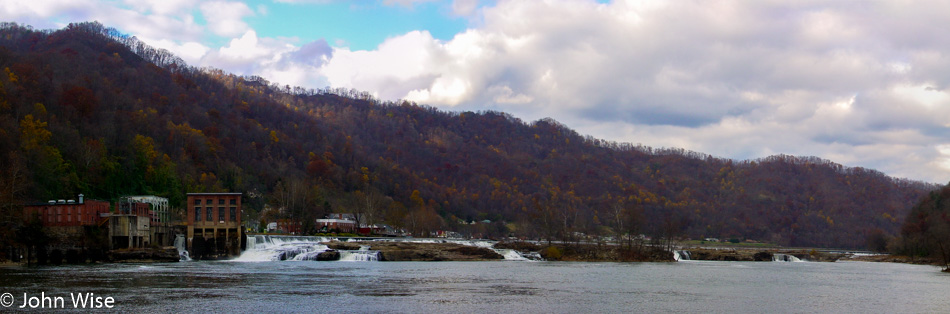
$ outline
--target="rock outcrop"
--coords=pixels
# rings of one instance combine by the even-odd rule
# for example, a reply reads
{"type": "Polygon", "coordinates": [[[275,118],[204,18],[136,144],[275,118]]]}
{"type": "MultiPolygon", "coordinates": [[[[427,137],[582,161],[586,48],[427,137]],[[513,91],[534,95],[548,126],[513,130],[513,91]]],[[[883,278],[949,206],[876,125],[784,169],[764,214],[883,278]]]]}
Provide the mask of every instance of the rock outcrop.
{"type": "Polygon", "coordinates": [[[340,256],[341,256],[339,252],[334,250],[330,250],[319,253],[316,258],[317,261],[336,261],[340,260],[340,256]]]}
{"type": "Polygon", "coordinates": [[[353,242],[333,241],[323,242],[321,243],[325,245],[329,248],[336,250],[359,250],[362,246],[358,243],[353,242]]]}
{"type": "Polygon", "coordinates": [[[379,261],[480,261],[501,260],[505,258],[493,250],[486,248],[470,246],[452,243],[423,243],[401,242],[360,242],[359,244],[370,246],[370,250],[379,251],[379,261]]]}
{"type": "Polygon", "coordinates": [[[674,255],[672,252],[657,248],[646,246],[623,247],[610,245],[578,244],[555,244],[546,246],[540,250],[541,257],[550,261],[605,262],[675,262],[674,255]]]}

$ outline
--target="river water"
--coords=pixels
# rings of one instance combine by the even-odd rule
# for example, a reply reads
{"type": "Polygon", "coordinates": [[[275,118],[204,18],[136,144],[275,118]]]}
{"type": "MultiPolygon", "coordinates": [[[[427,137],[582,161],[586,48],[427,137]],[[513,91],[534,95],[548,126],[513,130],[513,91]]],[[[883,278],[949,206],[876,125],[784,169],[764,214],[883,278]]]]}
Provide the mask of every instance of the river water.
{"type": "Polygon", "coordinates": [[[91,293],[116,300],[113,310],[125,312],[184,312],[203,311],[254,312],[382,312],[393,313],[448,312],[573,312],[594,313],[663,312],[716,313],[720,312],[925,313],[944,313],[950,309],[950,276],[931,266],[854,262],[821,263],[803,262],[716,262],[686,261],[675,263],[588,263],[507,261],[489,262],[358,262],[274,261],[258,262],[200,261],[163,264],[105,264],[81,266],[25,267],[0,268],[0,293],[12,293],[15,304],[0,311],[15,309],[23,303],[23,296],[63,296],[71,309],[70,293],[91,293]]]}

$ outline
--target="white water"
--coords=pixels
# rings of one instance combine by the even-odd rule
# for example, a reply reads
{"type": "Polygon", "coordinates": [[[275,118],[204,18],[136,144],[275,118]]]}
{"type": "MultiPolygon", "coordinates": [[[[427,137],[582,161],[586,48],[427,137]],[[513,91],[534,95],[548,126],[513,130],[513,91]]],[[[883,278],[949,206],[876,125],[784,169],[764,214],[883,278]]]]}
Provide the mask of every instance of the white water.
{"type": "Polygon", "coordinates": [[[180,257],[180,261],[189,261],[193,260],[190,257],[189,253],[185,248],[185,236],[180,234],[177,234],[175,240],[174,245],[177,249],[180,257]]]}
{"type": "Polygon", "coordinates": [[[773,261],[782,262],[802,262],[804,261],[792,255],[777,253],[773,255],[773,261]]]}
{"type": "Polygon", "coordinates": [[[345,251],[343,250],[339,251],[341,255],[340,257],[340,261],[378,261],[379,256],[378,251],[371,251],[368,246],[361,246],[358,251],[345,251]]]}
{"type": "Polygon", "coordinates": [[[255,235],[248,237],[246,249],[235,261],[255,262],[292,260],[296,261],[311,260],[316,260],[317,255],[328,250],[327,246],[320,243],[330,241],[330,238],[322,237],[282,236],[255,235]]]}
{"type": "MultiPolygon", "coordinates": [[[[335,238],[302,236],[286,236],[254,235],[248,237],[246,249],[240,256],[232,261],[251,262],[278,261],[290,260],[295,261],[301,261],[316,260],[318,255],[329,250],[327,246],[320,243],[336,240],[335,238]]],[[[496,242],[488,240],[440,239],[378,239],[374,241],[425,243],[449,243],[493,249],[509,261],[533,261],[544,260],[535,252],[530,253],[526,256],[514,250],[492,248],[496,242]]],[[[340,254],[340,261],[378,261],[379,257],[378,251],[371,251],[368,246],[362,246],[358,251],[346,250],[337,250],[340,254]]],[[[360,241],[359,239],[349,238],[348,242],[360,241]]]]}
{"type": "Polygon", "coordinates": [[[407,239],[379,239],[375,241],[409,242],[412,243],[448,243],[492,249],[497,253],[503,256],[505,261],[543,261],[543,259],[538,252],[531,252],[524,255],[520,252],[516,250],[506,249],[495,249],[494,246],[498,241],[486,240],[451,239],[421,239],[409,238],[407,239]]]}
{"type": "Polygon", "coordinates": [[[689,260],[691,259],[689,251],[673,250],[674,256],[674,260],[678,261],[689,260]]]}

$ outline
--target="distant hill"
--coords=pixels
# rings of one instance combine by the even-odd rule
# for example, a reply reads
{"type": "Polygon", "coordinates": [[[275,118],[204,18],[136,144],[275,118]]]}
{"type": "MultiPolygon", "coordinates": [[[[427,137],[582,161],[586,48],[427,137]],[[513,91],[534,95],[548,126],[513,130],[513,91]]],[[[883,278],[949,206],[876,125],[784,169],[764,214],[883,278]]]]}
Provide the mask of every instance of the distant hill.
{"type": "Polygon", "coordinates": [[[871,169],[851,168],[813,157],[776,156],[739,162],[680,149],[658,149],[585,137],[551,119],[527,122],[501,112],[449,112],[405,102],[379,102],[363,92],[343,90],[311,90],[274,85],[258,77],[240,77],[217,70],[191,67],[166,51],[155,49],[96,23],[75,24],[58,31],[39,31],[9,23],[0,25],[0,174],[0,201],[7,210],[22,201],[58,199],[85,192],[87,198],[111,199],[128,194],[155,194],[170,197],[174,206],[182,207],[185,192],[233,191],[246,193],[247,217],[254,217],[267,203],[285,210],[261,212],[264,220],[283,218],[301,221],[307,230],[313,218],[329,212],[355,212],[363,222],[398,225],[420,234],[445,229],[485,235],[572,238],[581,234],[645,233],[657,237],[723,238],[752,239],[796,246],[863,247],[870,229],[896,234],[910,208],[937,185],[889,177],[871,169]],[[466,222],[486,220],[493,222],[471,225],[466,222]]]}

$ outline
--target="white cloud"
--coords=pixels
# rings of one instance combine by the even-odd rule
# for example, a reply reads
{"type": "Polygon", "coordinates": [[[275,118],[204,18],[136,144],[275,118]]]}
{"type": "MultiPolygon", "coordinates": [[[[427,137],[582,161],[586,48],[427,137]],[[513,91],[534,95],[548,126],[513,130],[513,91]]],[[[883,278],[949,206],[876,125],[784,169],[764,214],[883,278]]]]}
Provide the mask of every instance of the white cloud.
{"type": "Polygon", "coordinates": [[[479,0],[452,0],[452,11],[454,15],[461,16],[471,16],[475,13],[477,9],[479,4],[479,0]]]}
{"type": "Polygon", "coordinates": [[[71,0],[51,0],[47,1],[25,0],[6,0],[0,2],[0,16],[2,16],[4,21],[15,21],[22,24],[30,25],[37,28],[59,28],[65,25],[59,22],[50,20],[51,17],[63,14],[69,14],[76,17],[87,18],[93,15],[96,10],[103,6],[96,1],[82,0],[73,1],[71,0]]]}
{"type": "Polygon", "coordinates": [[[220,36],[234,36],[246,33],[251,28],[242,20],[246,16],[253,16],[254,12],[244,3],[238,2],[216,1],[202,3],[200,6],[201,11],[208,23],[209,28],[216,34],[220,36]]]}
{"type": "Polygon", "coordinates": [[[425,87],[440,86],[432,83],[442,78],[434,76],[432,71],[438,70],[436,66],[444,59],[431,53],[439,53],[441,44],[427,32],[414,31],[398,37],[388,39],[378,46],[377,50],[371,51],[352,51],[347,48],[338,48],[334,50],[332,59],[321,69],[321,73],[326,76],[332,86],[348,87],[359,86],[372,86],[372,89],[365,89],[384,99],[404,98],[413,89],[425,87]]]}
{"type": "Polygon", "coordinates": [[[215,50],[208,51],[201,59],[200,64],[212,66],[240,75],[258,75],[279,84],[315,88],[325,87],[328,83],[325,77],[321,75],[319,70],[334,53],[329,46],[323,39],[298,46],[296,41],[292,39],[259,38],[254,30],[249,30],[240,37],[232,39],[228,45],[215,50]]]}
{"type": "Polygon", "coordinates": [[[153,14],[166,15],[170,15],[181,14],[190,11],[196,4],[198,0],[124,0],[124,3],[140,12],[153,14]]]}
{"type": "Polygon", "coordinates": [[[203,57],[210,51],[210,48],[198,42],[187,42],[180,44],[175,41],[163,39],[138,38],[142,41],[154,47],[168,50],[189,64],[194,65],[198,65],[203,57]]]}

